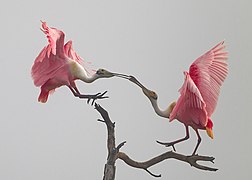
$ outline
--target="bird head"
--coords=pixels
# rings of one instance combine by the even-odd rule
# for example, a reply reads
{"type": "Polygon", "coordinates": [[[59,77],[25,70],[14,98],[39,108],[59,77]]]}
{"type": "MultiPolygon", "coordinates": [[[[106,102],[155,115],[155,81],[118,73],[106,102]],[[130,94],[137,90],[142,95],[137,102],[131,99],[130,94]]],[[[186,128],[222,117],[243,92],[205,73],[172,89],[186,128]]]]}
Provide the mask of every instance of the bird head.
{"type": "Polygon", "coordinates": [[[128,76],[128,79],[135,84],[140,87],[145,95],[151,100],[156,100],[158,99],[158,95],[153,91],[148,89],[142,84],[133,76],[128,76]]]}
{"type": "Polygon", "coordinates": [[[127,78],[128,80],[128,76],[123,74],[115,73],[113,73],[107,70],[100,68],[102,69],[98,69],[96,72],[96,75],[100,78],[109,78],[115,76],[122,77],[123,78],[127,78]]]}
{"type": "Polygon", "coordinates": [[[155,100],[159,99],[158,98],[158,95],[153,91],[146,88],[142,88],[143,93],[150,99],[155,100]]]}
{"type": "Polygon", "coordinates": [[[107,78],[115,76],[113,75],[114,74],[104,69],[99,69],[96,71],[96,75],[100,76],[98,77],[103,77],[107,78]]]}

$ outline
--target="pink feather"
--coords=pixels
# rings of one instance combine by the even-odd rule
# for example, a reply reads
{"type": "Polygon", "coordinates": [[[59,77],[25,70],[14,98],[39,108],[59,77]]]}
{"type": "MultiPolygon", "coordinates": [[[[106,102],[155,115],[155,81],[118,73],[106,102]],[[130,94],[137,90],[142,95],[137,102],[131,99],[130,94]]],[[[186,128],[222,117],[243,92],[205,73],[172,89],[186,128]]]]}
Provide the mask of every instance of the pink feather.
{"type": "Polygon", "coordinates": [[[179,90],[181,95],[180,96],[176,104],[176,105],[170,115],[170,121],[174,120],[175,118],[187,125],[192,126],[196,125],[205,127],[207,120],[206,105],[203,99],[199,90],[187,72],[184,72],[185,76],[185,80],[183,85],[179,90]]]}
{"type": "Polygon", "coordinates": [[[75,86],[74,80],[77,79],[71,74],[69,66],[69,62],[74,61],[78,63],[84,67],[85,70],[89,67],[83,65],[84,63],[81,57],[77,55],[77,54],[72,47],[72,41],[70,41],[64,45],[64,40],[65,34],[61,31],[55,28],[51,28],[47,26],[46,22],[42,22],[42,26],[41,30],[45,33],[49,43],[46,47],[43,48],[35,60],[31,70],[31,74],[34,81],[35,86],[41,86],[41,91],[40,95],[38,99],[42,102],[46,102],[48,97],[49,93],[53,91],[57,88],[63,85],[68,85],[75,86]]]}
{"type": "Polygon", "coordinates": [[[214,47],[209,51],[194,61],[190,67],[189,73],[192,79],[198,88],[206,104],[206,109],[209,117],[211,116],[215,109],[217,104],[218,98],[220,92],[220,88],[224,81],[228,73],[227,62],[227,58],[228,53],[223,51],[225,47],[224,45],[224,41],[214,47]]]}
{"type": "Polygon", "coordinates": [[[220,90],[220,88],[226,77],[228,72],[227,65],[227,52],[222,51],[225,49],[224,42],[221,42],[203,55],[194,61],[190,67],[189,72],[185,72],[185,80],[183,85],[180,89],[180,96],[175,106],[170,115],[170,121],[176,118],[180,121],[185,124],[193,127],[196,129],[204,129],[206,126],[210,117],[214,111],[217,103],[220,90]]]}

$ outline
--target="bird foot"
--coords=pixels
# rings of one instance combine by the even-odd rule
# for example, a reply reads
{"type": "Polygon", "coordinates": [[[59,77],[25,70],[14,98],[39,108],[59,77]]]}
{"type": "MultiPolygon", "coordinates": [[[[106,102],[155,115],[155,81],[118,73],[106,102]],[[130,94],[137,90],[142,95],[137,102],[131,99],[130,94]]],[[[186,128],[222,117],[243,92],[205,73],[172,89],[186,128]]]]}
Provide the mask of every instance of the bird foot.
{"type": "Polygon", "coordinates": [[[92,99],[92,101],[91,105],[93,105],[95,101],[95,100],[100,99],[104,99],[109,97],[107,96],[103,96],[108,92],[106,91],[102,93],[98,93],[94,95],[85,95],[79,94],[76,96],[82,99],[85,98],[83,99],[87,99],[87,103],[89,104],[92,99]]]}
{"type": "Polygon", "coordinates": [[[167,142],[169,143],[164,142],[156,141],[158,143],[165,146],[165,147],[169,147],[172,146],[173,150],[176,152],[175,146],[173,146],[177,143],[173,142],[167,142]]]}

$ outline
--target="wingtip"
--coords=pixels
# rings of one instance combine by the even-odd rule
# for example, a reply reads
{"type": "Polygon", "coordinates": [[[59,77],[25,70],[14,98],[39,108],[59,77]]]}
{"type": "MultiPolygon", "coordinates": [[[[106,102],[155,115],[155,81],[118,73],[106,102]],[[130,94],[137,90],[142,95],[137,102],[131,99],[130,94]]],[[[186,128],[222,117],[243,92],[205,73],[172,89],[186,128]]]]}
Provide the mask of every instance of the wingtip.
{"type": "Polygon", "coordinates": [[[42,25],[42,27],[45,26],[47,27],[47,25],[46,21],[40,20],[40,21],[42,25]]]}
{"type": "Polygon", "coordinates": [[[40,30],[44,33],[46,34],[48,30],[48,27],[46,22],[41,20],[40,19],[41,24],[42,22],[40,30]]]}
{"type": "Polygon", "coordinates": [[[215,52],[220,51],[224,49],[225,49],[226,45],[225,40],[222,41],[212,48],[210,51],[214,51],[215,52]]]}
{"type": "Polygon", "coordinates": [[[66,45],[71,46],[72,46],[73,43],[72,40],[69,40],[66,44],[66,45]]]}
{"type": "Polygon", "coordinates": [[[226,40],[224,39],[218,44],[225,47],[227,46],[226,40]]]}
{"type": "Polygon", "coordinates": [[[219,42],[216,46],[216,47],[221,46],[225,46],[224,43],[225,45],[225,40],[223,40],[219,42]]]}

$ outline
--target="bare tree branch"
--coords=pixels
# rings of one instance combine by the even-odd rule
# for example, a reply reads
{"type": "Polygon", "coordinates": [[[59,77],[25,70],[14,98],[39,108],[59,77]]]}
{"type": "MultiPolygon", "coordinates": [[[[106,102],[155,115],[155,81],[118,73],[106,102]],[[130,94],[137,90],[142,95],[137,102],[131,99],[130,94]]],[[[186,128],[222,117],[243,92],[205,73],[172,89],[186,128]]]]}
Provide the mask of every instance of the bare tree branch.
{"type": "Polygon", "coordinates": [[[120,149],[125,145],[126,141],[123,142],[116,146],[115,143],[115,125],[116,124],[111,121],[108,113],[104,108],[99,105],[95,103],[95,108],[101,115],[103,119],[98,119],[98,121],[106,124],[108,136],[107,139],[107,143],[108,155],[107,162],[104,169],[104,173],[103,180],[114,180],[116,168],[115,165],[116,160],[119,159],[123,160],[126,164],[132,167],[142,169],[149,173],[151,175],[155,177],[161,177],[161,174],[155,174],[148,170],[151,166],[155,165],[167,159],[176,159],[180,161],[183,161],[198,169],[210,171],[217,171],[218,169],[205,166],[198,164],[197,161],[209,161],[213,163],[214,159],[214,157],[203,156],[197,155],[192,155],[188,156],[174,152],[170,151],[164,153],[144,162],[140,162],[133,160],[126,154],[122,152],[120,152],[120,149]]]}
{"type": "Polygon", "coordinates": [[[103,122],[106,124],[107,128],[108,135],[107,142],[107,146],[109,157],[110,155],[110,154],[113,150],[114,148],[115,150],[115,138],[114,131],[115,123],[111,123],[113,122],[111,121],[107,111],[99,105],[96,102],[95,104],[95,108],[101,115],[103,119],[104,120],[98,119],[98,121],[103,122]]]}
{"type": "Polygon", "coordinates": [[[104,120],[98,119],[99,122],[102,122],[106,124],[108,136],[107,139],[107,145],[108,153],[107,162],[105,165],[104,169],[104,173],[103,180],[114,180],[115,178],[115,174],[116,168],[115,166],[116,156],[119,150],[124,144],[125,142],[122,143],[117,146],[117,149],[115,146],[115,133],[114,129],[115,127],[115,123],[111,123],[113,122],[111,121],[107,111],[99,105],[96,102],[95,104],[95,108],[101,115],[103,119],[104,120]]]}
{"type": "Polygon", "coordinates": [[[199,169],[204,170],[213,171],[217,171],[218,169],[205,166],[198,164],[197,161],[209,161],[213,163],[214,157],[202,156],[198,155],[194,155],[186,156],[181,154],[175,153],[177,152],[168,151],[151,159],[144,162],[138,162],[134,160],[132,160],[129,156],[122,152],[119,152],[116,157],[122,160],[127,164],[132,167],[139,168],[145,170],[152,175],[156,177],[160,177],[162,175],[156,175],[150,172],[148,172],[148,168],[163,161],[167,159],[172,159],[170,158],[176,159],[180,161],[183,161],[188,163],[192,166],[199,169]]]}

